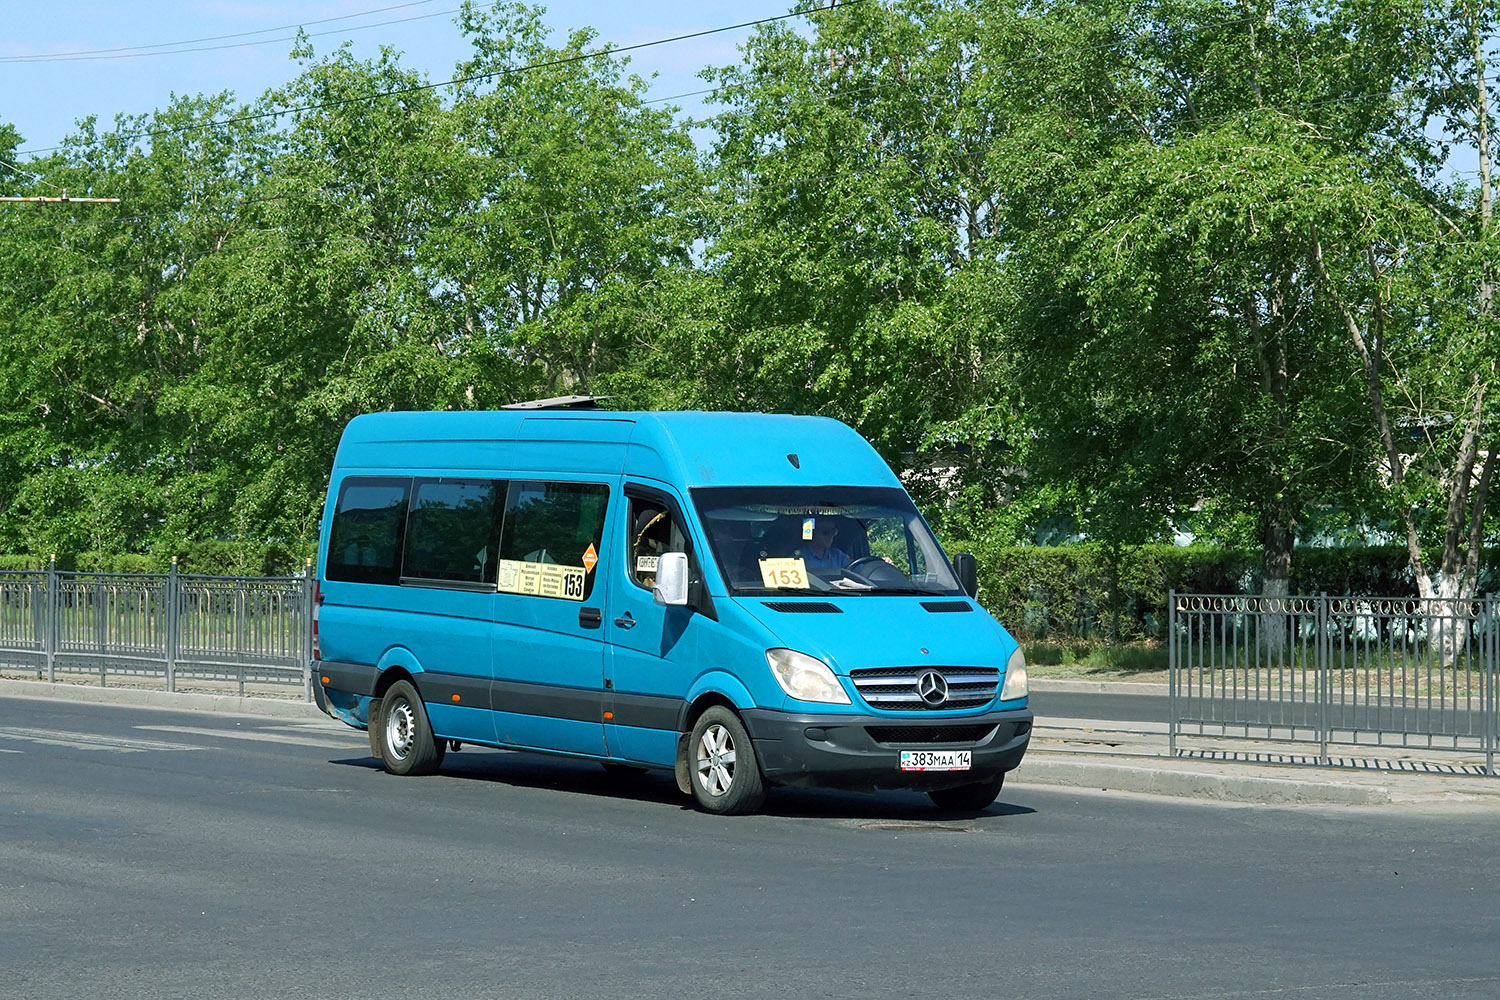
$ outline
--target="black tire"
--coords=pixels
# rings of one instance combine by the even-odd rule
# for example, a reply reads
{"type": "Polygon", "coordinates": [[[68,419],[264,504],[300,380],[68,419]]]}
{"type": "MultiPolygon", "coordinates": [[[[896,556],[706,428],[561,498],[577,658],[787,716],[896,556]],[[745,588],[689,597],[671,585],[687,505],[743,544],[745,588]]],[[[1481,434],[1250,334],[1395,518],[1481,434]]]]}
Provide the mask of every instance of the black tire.
{"type": "Polygon", "coordinates": [[[699,807],[708,812],[723,815],[738,815],[756,812],[764,802],[766,794],[752,742],[738,716],[727,708],[715,706],[705,711],[695,724],[686,748],[693,795],[699,807]]]}
{"type": "Polygon", "coordinates": [[[431,774],[437,770],[445,754],[446,742],[435,740],[419,694],[410,682],[403,680],[393,684],[383,696],[376,736],[380,756],[388,772],[397,775],[416,775],[431,774]]]}
{"type": "Polygon", "coordinates": [[[932,791],[928,793],[934,804],[940,809],[957,812],[979,812],[989,807],[997,798],[1003,786],[1004,773],[986,781],[945,789],[932,791]]]}

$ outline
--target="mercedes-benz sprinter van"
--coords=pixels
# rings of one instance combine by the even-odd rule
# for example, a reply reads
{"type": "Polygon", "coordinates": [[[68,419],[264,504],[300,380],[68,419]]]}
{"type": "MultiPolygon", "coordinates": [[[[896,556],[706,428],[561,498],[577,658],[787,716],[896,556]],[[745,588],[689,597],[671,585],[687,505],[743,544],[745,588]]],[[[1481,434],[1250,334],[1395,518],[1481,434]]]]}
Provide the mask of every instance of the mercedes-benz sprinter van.
{"type": "Polygon", "coordinates": [[[319,704],[336,718],[369,732],[371,749],[395,775],[429,773],[462,744],[548,752],[619,765],[674,770],[679,787],[710,813],[753,812],[773,785],[922,789],[942,808],[971,811],[990,806],[1027,748],[1032,724],[1024,660],[1016,640],[974,600],[894,474],[869,444],[843,423],[820,417],[733,413],[504,410],[370,414],[351,420],[336,451],[318,551],[314,673],[319,704]]]}

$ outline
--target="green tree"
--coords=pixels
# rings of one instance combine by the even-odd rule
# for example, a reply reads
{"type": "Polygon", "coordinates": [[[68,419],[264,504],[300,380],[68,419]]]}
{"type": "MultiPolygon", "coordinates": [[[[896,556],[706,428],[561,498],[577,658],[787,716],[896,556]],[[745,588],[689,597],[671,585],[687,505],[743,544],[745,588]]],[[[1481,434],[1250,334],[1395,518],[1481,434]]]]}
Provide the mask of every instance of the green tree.
{"type": "Polygon", "coordinates": [[[1007,275],[1019,284],[1013,345],[1030,362],[1020,368],[1036,437],[1035,462],[1044,477],[1072,483],[1086,524],[1105,537],[1143,541],[1198,507],[1251,518],[1265,554],[1263,592],[1285,594],[1296,536],[1314,506],[1355,496],[1365,467],[1365,422],[1317,255],[1319,232],[1340,234],[1339,267],[1350,268],[1361,252],[1370,212],[1404,211],[1387,174],[1404,132],[1391,97],[1399,62],[1386,47],[1396,29],[1366,22],[1358,33],[1324,4],[1192,3],[1161,4],[1119,40],[1118,82],[1101,98],[1071,108],[1082,127],[1109,144],[1040,186],[1035,225],[1024,227],[1007,275]]]}
{"type": "Polygon", "coordinates": [[[449,408],[492,403],[508,372],[488,346],[456,337],[416,264],[416,250],[443,212],[436,197],[446,140],[440,99],[423,76],[403,67],[392,50],[360,62],[343,47],[320,59],[304,44],[294,52],[305,68],[287,87],[266,93],[253,108],[269,120],[277,109],[293,108],[282,131],[271,137],[266,168],[245,191],[234,215],[242,223],[222,251],[205,264],[212,274],[204,307],[213,336],[211,353],[193,386],[193,413],[205,423],[227,481],[236,483],[224,528],[233,537],[306,538],[313,534],[332,454],[345,422],[367,410],[449,408]]]}
{"type": "MultiPolygon", "coordinates": [[[[1472,598],[1479,587],[1488,495],[1500,455],[1500,433],[1497,429],[1497,319],[1494,298],[1500,239],[1494,215],[1493,139],[1496,106],[1490,72],[1499,60],[1500,4],[1464,2],[1415,3],[1402,10],[1403,41],[1410,60],[1404,82],[1413,96],[1412,121],[1421,138],[1407,185],[1422,205],[1423,224],[1364,245],[1363,268],[1342,275],[1326,272],[1367,392],[1367,420],[1378,436],[1381,495],[1385,509],[1395,515],[1421,596],[1448,600],[1472,598]],[[1455,149],[1471,152],[1477,167],[1473,180],[1446,172],[1455,149]],[[1439,555],[1430,563],[1423,549],[1435,540],[1439,555]]],[[[1446,641],[1450,655],[1461,648],[1462,634],[1446,641]]]]}
{"type": "Polygon", "coordinates": [[[27,164],[44,194],[60,190],[121,198],[121,206],[52,204],[27,215],[27,247],[10,261],[15,275],[7,316],[13,332],[2,349],[7,383],[19,391],[6,446],[21,468],[20,481],[6,509],[9,533],[34,552],[91,548],[107,551],[141,550],[160,540],[173,518],[212,520],[212,486],[200,478],[177,409],[183,384],[199,363],[201,340],[195,327],[195,285],[198,263],[224,239],[224,221],[199,209],[237,189],[245,175],[244,151],[252,126],[201,128],[235,109],[231,97],[181,99],[154,115],[120,118],[112,132],[99,133],[91,119],[53,155],[27,164]],[[156,134],[148,147],[137,138],[148,131],[156,134]]]}
{"type": "MultiPolygon", "coordinates": [[[[516,5],[484,10],[466,4],[459,20],[473,47],[472,57],[463,63],[438,180],[443,215],[416,250],[416,270],[456,332],[495,351],[513,367],[511,398],[608,390],[608,374],[631,368],[672,322],[659,297],[690,280],[692,247],[701,235],[700,184],[690,133],[669,108],[653,108],[643,100],[649,83],[625,72],[625,60],[596,53],[592,30],[575,30],[560,48],[549,45],[539,9],[516,5]]],[[[615,384],[639,388],[648,383],[624,377],[615,384]]]]}
{"type": "Polygon", "coordinates": [[[993,351],[991,330],[970,295],[995,235],[999,189],[987,152],[1005,140],[1005,88],[985,74],[988,44],[1023,45],[1027,21],[1013,5],[906,0],[891,4],[869,3],[813,14],[808,35],[781,24],[762,27],[747,44],[742,63],[706,72],[725,111],[715,117],[714,192],[718,211],[706,264],[722,289],[723,332],[702,356],[706,397],[713,405],[826,413],[853,423],[893,461],[921,445],[974,447],[988,442],[1008,403],[1003,383],[987,378],[993,351]]]}

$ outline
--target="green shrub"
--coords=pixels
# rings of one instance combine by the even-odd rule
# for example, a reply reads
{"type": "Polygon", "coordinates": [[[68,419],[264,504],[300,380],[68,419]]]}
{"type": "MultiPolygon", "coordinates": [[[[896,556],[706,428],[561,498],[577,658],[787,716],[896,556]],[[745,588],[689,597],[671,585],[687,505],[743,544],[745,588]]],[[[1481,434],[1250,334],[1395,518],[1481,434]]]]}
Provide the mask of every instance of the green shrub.
{"type": "MultiPolygon", "coordinates": [[[[1015,635],[1028,640],[1130,643],[1157,641],[1165,638],[1168,592],[1199,594],[1256,594],[1262,585],[1261,555],[1254,551],[1191,546],[1152,545],[1126,548],[1093,543],[1058,546],[997,547],[955,542],[952,551],[973,550],[979,560],[980,601],[1015,635]]],[[[1415,581],[1402,546],[1350,548],[1297,548],[1289,586],[1293,594],[1311,595],[1415,597],[1415,581]]],[[[1482,574],[1482,593],[1494,578],[1482,574]]],[[[1495,566],[1495,552],[1482,562],[1495,566]]]]}
{"type": "MultiPolygon", "coordinates": [[[[199,575],[232,576],[284,576],[301,574],[308,559],[315,553],[315,543],[257,545],[237,542],[208,541],[187,543],[174,549],[140,553],[61,552],[57,554],[57,569],[68,572],[123,573],[164,573],[169,571],[175,555],[180,572],[199,575]]],[[[47,556],[25,555],[0,555],[0,569],[46,569],[49,560],[47,556]]]]}

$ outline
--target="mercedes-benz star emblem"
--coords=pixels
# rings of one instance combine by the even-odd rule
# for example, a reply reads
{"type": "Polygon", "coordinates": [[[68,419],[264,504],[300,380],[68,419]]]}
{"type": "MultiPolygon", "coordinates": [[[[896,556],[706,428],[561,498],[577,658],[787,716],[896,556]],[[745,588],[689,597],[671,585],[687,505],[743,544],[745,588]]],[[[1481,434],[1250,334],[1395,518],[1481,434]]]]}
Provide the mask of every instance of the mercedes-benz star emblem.
{"type": "Polygon", "coordinates": [[[948,695],[948,685],[944,677],[936,671],[925,671],[917,680],[916,689],[919,696],[929,707],[938,707],[946,702],[948,695]]]}

